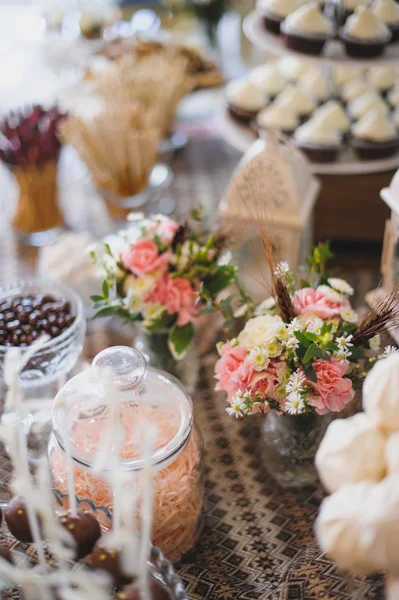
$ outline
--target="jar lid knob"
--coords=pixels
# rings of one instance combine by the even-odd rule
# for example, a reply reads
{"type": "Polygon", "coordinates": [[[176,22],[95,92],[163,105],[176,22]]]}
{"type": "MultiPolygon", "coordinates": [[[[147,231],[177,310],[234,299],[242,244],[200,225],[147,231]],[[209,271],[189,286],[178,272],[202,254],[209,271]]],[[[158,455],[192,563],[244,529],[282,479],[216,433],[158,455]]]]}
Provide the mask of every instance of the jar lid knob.
{"type": "Polygon", "coordinates": [[[142,382],[146,374],[147,368],[146,358],[138,351],[132,348],[124,346],[114,346],[106,349],[100,352],[94,359],[92,365],[92,370],[96,378],[105,385],[110,383],[109,372],[113,372],[113,380],[110,382],[116,384],[119,388],[124,389],[137,386],[142,382]]]}

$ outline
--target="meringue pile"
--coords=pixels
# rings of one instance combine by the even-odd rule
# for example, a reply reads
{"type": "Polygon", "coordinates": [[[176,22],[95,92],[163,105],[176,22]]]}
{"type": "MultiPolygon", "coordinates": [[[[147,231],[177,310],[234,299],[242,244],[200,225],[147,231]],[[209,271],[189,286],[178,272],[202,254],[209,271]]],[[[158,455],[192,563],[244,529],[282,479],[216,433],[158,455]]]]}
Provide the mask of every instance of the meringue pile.
{"type": "Polygon", "coordinates": [[[331,494],[322,503],[315,527],[317,539],[321,547],[341,568],[362,576],[377,572],[397,573],[399,568],[398,542],[399,538],[399,352],[395,352],[378,362],[366,378],[363,389],[363,407],[365,412],[344,420],[340,419],[331,423],[316,455],[316,467],[324,485],[331,494]]]}

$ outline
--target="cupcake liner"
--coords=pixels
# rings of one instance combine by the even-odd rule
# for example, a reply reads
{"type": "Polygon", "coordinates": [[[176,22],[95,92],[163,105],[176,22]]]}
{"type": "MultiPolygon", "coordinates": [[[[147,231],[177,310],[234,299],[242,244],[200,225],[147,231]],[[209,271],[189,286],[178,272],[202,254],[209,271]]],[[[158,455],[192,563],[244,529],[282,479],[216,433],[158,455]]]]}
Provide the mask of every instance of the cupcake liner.
{"type": "Polygon", "coordinates": [[[228,110],[231,117],[236,120],[243,124],[247,125],[253,120],[256,115],[258,111],[249,111],[235,106],[229,103],[228,106],[228,110]]]}
{"type": "Polygon", "coordinates": [[[350,141],[353,148],[360,160],[382,160],[396,155],[399,150],[399,138],[397,138],[383,142],[374,142],[369,140],[352,137],[350,141]]]}
{"type": "Polygon", "coordinates": [[[296,143],[296,145],[307,157],[311,162],[320,163],[330,163],[336,161],[340,152],[344,148],[341,146],[330,146],[324,145],[296,143]]]}
{"type": "Polygon", "coordinates": [[[269,13],[263,13],[262,18],[263,16],[263,23],[266,29],[267,30],[272,33],[278,35],[280,34],[280,27],[281,23],[283,20],[283,18],[273,15],[269,13]]]}
{"type": "Polygon", "coordinates": [[[383,54],[387,45],[388,45],[391,39],[391,34],[384,39],[364,40],[360,40],[347,35],[342,28],[339,32],[339,37],[344,44],[347,55],[356,58],[372,58],[377,57],[383,54]]]}
{"type": "Polygon", "coordinates": [[[280,31],[285,43],[288,48],[304,54],[319,55],[323,50],[325,43],[333,36],[323,35],[316,35],[304,34],[300,32],[287,31],[284,27],[284,23],[281,24],[280,31]]]}

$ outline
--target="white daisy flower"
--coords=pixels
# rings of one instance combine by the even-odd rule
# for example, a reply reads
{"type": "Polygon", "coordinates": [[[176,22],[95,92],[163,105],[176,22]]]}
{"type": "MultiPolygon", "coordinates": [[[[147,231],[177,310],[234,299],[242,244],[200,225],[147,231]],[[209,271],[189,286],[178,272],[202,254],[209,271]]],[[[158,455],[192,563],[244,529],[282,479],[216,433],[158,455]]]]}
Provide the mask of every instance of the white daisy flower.
{"type": "Polygon", "coordinates": [[[317,291],[320,291],[325,297],[327,299],[333,302],[340,303],[344,302],[347,300],[345,295],[339,292],[327,285],[321,285],[317,287],[317,291]]]}
{"type": "Polygon", "coordinates": [[[358,317],[357,313],[350,308],[344,308],[340,310],[340,315],[343,320],[349,323],[355,323],[358,321],[358,317]]]}
{"type": "Polygon", "coordinates": [[[285,410],[288,414],[292,415],[301,414],[305,408],[305,404],[303,399],[298,392],[292,392],[288,397],[287,401],[285,405],[285,410]]]}
{"type": "Polygon", "coordinates": [[[290,267],[288,263],[285,261],[281,261],[277,266],[274,272],[274,274],[278,277],[284,278],[290,271],[290,267]]]}
{"type": "Polygon", "coordinates": [[[302,372],[298,371],[297,371],[293,373],[292,373],[287,384],[286,388],[288,393],[302,392],[303,390],[303,386],[304,386],[306,382],[306,378],[302,372]]]}
{"type": "Polygon", "coordinates": [[[299,346],[299,342],[297,338],[293,335],[292,334],[284,343],[284,344],[287,349],[294,350],[299,346]]]}
{"type": "Polygon", "coordinates": [[[334,357],[338,359],[342,362],[343,362],[347,363],[349,358],[352,354],[349,350],[341,349],[334,353],[334,357]]]}
{"type": "Polygon", "coordinates": [[[259,372],[267,369],[269,362],[269,355],[264,346],[257,346],[250,351],[249,355],[250,361],[255,371],[259,372]]]}
{"type": "Polygon", "coordinates": [[[372,350],[377,351],[380,349],[381,343],[381,337],[379,333],[369,340],[369,345],[372,350]]]}
{"type": "Polygon", "coordinates": [[[348,349],[348,348],[353,346],[353,344],[351,342],[353,335],[349,335],[347,336],[342,336],[337,338],[336,341],[340,349],[348,349]]]}
{"type": "Polygon", "coordinates": [[[287,326],[287,330],[290,335],[296,331],[299,331],[301,328],[301,324],[299,319],[297,318],[299,317],[295,317],[287,326]]]}
{"type": "Polygon", "coordinates": [[[382,359],[387,358],[389,355],[395,353],[399,351],[395,346],[389,345],[385,347],[384,352],[377,358],[382,359]]]}
{"type": "Polygon", "coordinates": [[[231,416],[235,416],[236,418],[243,417],[245,413],[245,403],[242,402],[240,398],[237,397],[231,404],[230,407],[226,408],[226,412],[231,416]]]}
{"type": "Polygon", "coordinates": [[[288,333],[287,328],[285,323],[278,323],[275,327],[275,334],[277,338],[283,340],[287,339],[288,335],[288,333]]]}
{"type": "Polygon", "coordinates": [[[282,349],[281,345],[273,341],[266,344],[265,345],[266,350],[269,356],[274,357],[281,355],[282,349]]]}
{"type": "Polygon", "coordinates": [[[273,297],[269,297],[260,303],[256,308],[254,312],[255,317],[256,316],[261,316],[265,314],[267,312],[275,307],[276,305],[275,299],[273,297]]]}
{"type": "Polygon", "coordinates": [[[328,278],[328,282],[331,287],[335,290],[343,294],[348,295],[350,296],[354,294],[354,290],[353,289],[345,280],[338,278],[328,278]]]}
{"type": "Polygon", "coordinates": [[[144,220],[144,213],[140,212],[132,212],[127,215],[127,221],[131,222],[135,222],[144,220]]]}
{"type": "Polygon", "coordinates": [[[156,278],[152,276],[147,275],[142,277],[137,277],[133,275],[129,275],[125,280],[123,286],[125,291],[140,297],[140,298],[144,298],[150,294],[153,289],[155,285],[156,278]]]}
{"type": "Polygon", "coordinates": [[[321,335],[321,330],[323,326],[324,323],[322,319],[318,318],[313,318],[308,321],[306,325],[306,328],[309,333],[312,333],[316,335],[321,335]]]}

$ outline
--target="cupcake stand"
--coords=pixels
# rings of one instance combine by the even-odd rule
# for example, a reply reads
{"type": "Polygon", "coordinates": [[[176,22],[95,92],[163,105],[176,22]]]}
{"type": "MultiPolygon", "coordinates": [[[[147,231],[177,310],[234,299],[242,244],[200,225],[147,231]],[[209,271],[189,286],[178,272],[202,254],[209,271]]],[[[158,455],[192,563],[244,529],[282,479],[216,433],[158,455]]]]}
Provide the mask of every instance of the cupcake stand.
{"type": "MultiPolygon", "coordinates": [[[[379,198],[380,190],[388,185],[395,171],[399,166],[399,153],[387,159],[368,161],[358,159],[352,149],[345,148],[334,163],[309,163],[310,170],[319,176],[322,183],[322,188],[315,211],[315,240],[326,239],[341,241],[350,240],[354,242],[381,242],[385,223],[389,213],[386,207],[381,205],[379,198]]],[[[262,16],[259,12],[253,11],[243,21],[244,33],[256,48],[269,56],[281,57],[290,55],[312,64],[327,68],[341,65],[358,67],[383,66],[393,66],[399,63],[399,44],[389,45],[382,57],[373,59],[352,59],[346,55],[343,44],[335,40],[327,42],[321,55],[316,56],[293,51],[285,46],[282,38],[267,31],[264,26],[262,16]]],[[[241,152],[246,153],[256,139],[256,133],[249,127],[240,125],[230,117],[225,105],[219,117],[220,130],[228,143],[241,152]]]]}

